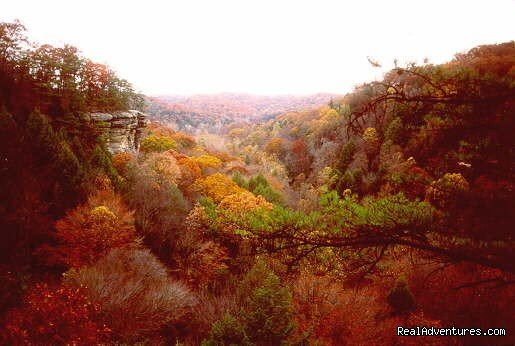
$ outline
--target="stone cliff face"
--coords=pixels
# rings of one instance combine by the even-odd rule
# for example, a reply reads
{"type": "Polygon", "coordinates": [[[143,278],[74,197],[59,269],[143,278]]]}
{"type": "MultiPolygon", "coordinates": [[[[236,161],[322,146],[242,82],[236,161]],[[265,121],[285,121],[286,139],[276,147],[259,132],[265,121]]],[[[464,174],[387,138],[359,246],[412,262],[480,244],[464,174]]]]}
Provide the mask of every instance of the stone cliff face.
{"type": "Polygon", "coordinates": [[[91,120],[96,122],[97,126],[101,128],[106,141],[108,150],[113,154],[121,152],[133,152],[139,150],[140,141],[143,134],[143,130],[148,125],[147,115],[136,110],[129,110],[129,111],[106,113],[92,113],[89,115],[91,120]]]}

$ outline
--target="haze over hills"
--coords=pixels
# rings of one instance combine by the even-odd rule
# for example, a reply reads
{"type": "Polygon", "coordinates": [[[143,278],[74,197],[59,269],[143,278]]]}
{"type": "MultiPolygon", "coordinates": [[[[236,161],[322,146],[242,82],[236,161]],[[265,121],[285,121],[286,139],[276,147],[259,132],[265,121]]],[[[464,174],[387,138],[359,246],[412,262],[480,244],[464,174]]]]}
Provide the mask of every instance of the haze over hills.
{"type": "Polygon", "coordinates": [[[217,131],[223,126],[231,123],[250,122],[269,119],[286,112],[303,110],[316,108],[327,104],[333,99],[338,98],[337,94],[321,93],[303,96],[289,95],[268,96],[239,93],[220,93],[218,94],[202,94],[189,96],[175,95],[167,95],[147,98],[147,110],[153,120],[168,124],[179,130],[191,132],[202,130],[217,131]]]}

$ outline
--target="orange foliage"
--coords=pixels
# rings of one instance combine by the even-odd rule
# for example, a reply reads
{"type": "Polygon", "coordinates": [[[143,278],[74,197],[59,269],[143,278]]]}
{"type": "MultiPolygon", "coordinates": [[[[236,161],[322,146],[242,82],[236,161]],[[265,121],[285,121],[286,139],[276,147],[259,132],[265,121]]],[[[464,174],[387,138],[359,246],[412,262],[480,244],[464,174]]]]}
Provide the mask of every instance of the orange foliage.
{"type": "Polygon", "coordinates": [[[178,160],[184,158],[188,158],[188,156],[177,151],[172,149],[169,150],[165,152],[165,153],[172,156],[176,159],[178,160]]]}
{"type": "Polygon", "coordinates": [[[133,154],[126,152],[122,152],[115,154],[112,158],[112,162],[113,166],[121,176],[126,176],[127,172],[127,168],[129,163],[133,158],[133,154]]]}
{"type": "Polygon", "coordinates": [[[124,205],[120,196],[112,192],[103,190],[90,197],[87,202],[69,212],[60,220],[56,224],[56,238],[59,244],[54,248],[47,247],[40,250],[49,256],[49,262],[64,264],[70,267],[79,267],[93,262],[104,255],[113,248],[128,246],[136,242],[136,237],[132,213],[124,205]]]}
{"type": "Polygon", "coordinates": [[[279,158],[284,152],[284,140],[281,138],[273,138],[269,140],[265,146],[265,150],[267,153],[277,155],[279,158]]]}
{"type": "Polygon", "coordinates": [[[183,275],[189,283],[198,286],[202,286],[211,283],[220,275],[226,272],[228,266],[224,263],[228,258],[227,251],[223,246],[211,241],[205,242],[197,242],[192,250],[188,255],[177,258],[177,264],[181,271],[181,275],[183,275]]]}
{"type": "Polygon", "coordinates": [[[181,186],[187,187],[194,183],[196,179],[200,178],[201,174],[201,169],[197,163],[194,159],[187,157],[177,159],[177,162],[181,172],[182,177],[181,182],[181,186]]]}
{"type": "Polygon", "coordinates": [[[0,343],[7,345],[87,345],[102,344],[109,340],[110,330],[103,322],[98,306],[91,303],[79,289],[74,289],[61,286],[55,287],[50,287],[46,284],[37,284],[29,290],[25,298],[23,306],[8,313],[4,334],[0,336],[0,343]]]}
{"type": "Polygon", "coordinates": [[[228,154],[228,153],[221,151],[210,150],[209,153],[211,155],[218,158],[219,159],[224,163],[225,163],[238,160],[238,158],[234,156],[228,154]]]}
{"type": "Polygon", "coordinates": [[[449,338],[427,337],[419,338],[396,336],[397,326],[412,327],[419,325],[438,327],[442,326],[441,322],[427,317],[420,311],[401,315],[391,315],[386,305],[385,292],[384,288],[377,285],[361,287],[356,289],[344,288],[329,277],[319,277],[312,275],[304,275],[293,285],[294,291],[294,304],[300,333],[312,331],[312,340],[321,345],[420,345],[421,343],[435,345],[453,345],[453,340],[449,338]]]}
{"type": "Polygon", "coordinates": [[[150,122],[147,126],[149,132],[159,136],[163,136],[172,137],[175,133],[175,131],[170,127],[165,126],[159,123],[154,122],[150,122]]]}

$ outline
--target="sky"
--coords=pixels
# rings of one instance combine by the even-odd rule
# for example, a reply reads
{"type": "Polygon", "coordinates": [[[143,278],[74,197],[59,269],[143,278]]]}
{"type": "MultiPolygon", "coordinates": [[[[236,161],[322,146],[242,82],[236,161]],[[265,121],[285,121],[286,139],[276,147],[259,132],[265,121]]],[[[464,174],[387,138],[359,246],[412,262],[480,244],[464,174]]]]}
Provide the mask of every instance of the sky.
{"type": "Polygon", "coordinates": [[[322,92],[343,94],[352,90],[353,86],[381,77],[383,73],[392,68],[394,58],[401,62],[421,62],[427,57],[432,64],[448,61],[458,52],[463,52],[477,45],[505,42],[515,39],[515,0],[466,1],[370,0],[311,0],[181,0],[134,0],[0,0],[0,21],[20,20],[27,28],[29,38],[35,42],[59,45],[66,43],[77,46],[87,58],[109,65],[122,77],[130,81],[136,89],[148,95],[238,92],[267,95],[284,94],[308,94],[322,92]],[[381,63],[382,68],[372,68],[366,57],[381,63]]]}

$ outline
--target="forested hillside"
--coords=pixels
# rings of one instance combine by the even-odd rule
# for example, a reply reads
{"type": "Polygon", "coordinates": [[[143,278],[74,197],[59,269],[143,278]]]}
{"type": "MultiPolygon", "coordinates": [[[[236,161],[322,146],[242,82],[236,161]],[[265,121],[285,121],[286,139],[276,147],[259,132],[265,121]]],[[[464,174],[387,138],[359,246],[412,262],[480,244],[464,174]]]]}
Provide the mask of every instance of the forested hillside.
{"type": "Polygon", "coordinates": [[[0,238],[0,344],[13,345],[427,345],[514,344],[515,261],[513,232],[515,228],[514,146],[515,42],[476,47],[445,64],[396,66],[382,80],[360,85],[354,91],[319,108],[285,112],[269,120],[248,124],[230,124],[217,135],[225,145],[217,145],[157,122],[149,124],[138,152],[108,153],[98,123],[87,122],[84,114],[142,108],[141,96],[105,66],[92,63],[71,46],[58,47],[30,45],[20,23],[0,23],[0,238]],[[482,328],[480,336],[397,336],[397,326],[482,328]],[[489,328],[505,328],[506,336],[482,335],[489,328]]]}
{"type": "Polygon", "coordinates": [[[228,93],[210,95],[176,96],[147,97],[147,111],[154,121],[171,125],[178,130],[196,133],[203,131],[218,132],[226,125],[236,123],[244,123],[267,120],[287,111],[304,110],[317,108],[330,102],[336,95],[322,93],[308,96],[263,96],[228,93]]]}

